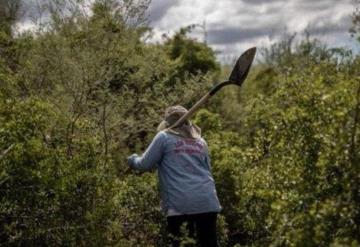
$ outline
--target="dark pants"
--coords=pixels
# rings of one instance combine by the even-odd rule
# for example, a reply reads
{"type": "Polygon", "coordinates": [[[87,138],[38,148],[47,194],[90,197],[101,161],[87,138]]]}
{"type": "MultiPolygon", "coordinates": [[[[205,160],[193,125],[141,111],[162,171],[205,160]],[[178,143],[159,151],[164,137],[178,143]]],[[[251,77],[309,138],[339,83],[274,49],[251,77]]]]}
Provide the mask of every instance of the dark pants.
{"type": "Polygon", "coordinates": [[[216,225],[217,217],[217,213],[210,212],[212,213],[205,213],[189,215],[171,216],[167,217],[168,229],[170,236],[171,242],[173,247],[177,247],[180,246],[181,239],[184,237],[182,230],[181,232],[182,225],[184,225],[188,235],[187,236],[196,240],[198,246],[205,247],[217,247],[216,225]]]}

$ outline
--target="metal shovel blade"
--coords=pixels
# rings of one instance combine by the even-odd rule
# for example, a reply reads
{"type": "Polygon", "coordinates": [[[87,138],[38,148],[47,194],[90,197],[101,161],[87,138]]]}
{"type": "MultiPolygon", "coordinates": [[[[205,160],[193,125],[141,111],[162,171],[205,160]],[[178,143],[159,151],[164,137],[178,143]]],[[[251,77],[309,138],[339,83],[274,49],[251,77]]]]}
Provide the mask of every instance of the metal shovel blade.
{"type": "Polygon", "coordinates": [[[230,73],[229,81],[235,84],[240,86],[246,78],[251,66],[255,56],[256,52],[256,47],[254,47],[247,50],[240,56],[235,65],[231,74],[230,73]]]}
{"type": "Polygon", "coordinates": [[[244,52],[239,58],[236,63],[230,76],[229,80],[220,83],[215,86],[194,105],[190,108],[188,112],[181,117],[176,123],[168,128],[170,129],[182,125],[184,121],[192,116],[209,98],[215,94],[222,88],[227,85],[234,84],[240,86],[246,78],[251,66],[255,56],[256,51],[256,47],[253,47],[244,52]]]}

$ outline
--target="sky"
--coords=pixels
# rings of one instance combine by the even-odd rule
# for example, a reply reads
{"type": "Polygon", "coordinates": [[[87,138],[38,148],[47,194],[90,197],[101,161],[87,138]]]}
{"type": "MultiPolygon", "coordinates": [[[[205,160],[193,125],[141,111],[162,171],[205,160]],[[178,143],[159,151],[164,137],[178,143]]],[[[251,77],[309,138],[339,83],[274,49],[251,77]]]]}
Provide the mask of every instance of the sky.
{"type": "Polygon", "coordinates": [[[301,37],[306,29],[313,36],[333,47],[343,47],[352,49],[358,53],[360,45],[350,36],[349,31],[351,24],[351,15],[355,9],[355,0],[220,0],[152,0],[147,13],[154,34],[151,42],[161,42],[163,33],[170,36],[181,27],[193,24],[199,25],[194,31],[193,37],[205,41],[219,53],[218,58],[223,61],[231,60],[246,49],[253,46],[264,47],[279,40],[287,33],[296,33],[301,37]]]}
{"type": "MultiPolygon", "coordinates": [[[[360,53],[360,44],[350,36],[349,31],[351,24],[351,14],[354,12],[357,0],[152,0],[146,14],[153,31],[153,35],[149,42],[163,42],[163,34],[170,36],[182,27],[194,24],[197,25],[191,36],[205,42],[215,50],[220,61],[226,63],[231,63],[246,49],[254,46],[265,47],[282,39],[285,34],[297,33],[297,37],[301,37],[306,29],[312,37],[317,38],[332,47],[342,47],[351,49],[356,53],[360,53]]],[[[44,0],[24,0],[27,11],[31,13],[35,6],[44,0]]],[[[28,17],[19,25],[25,29],[32,25],[28,17]]]]}

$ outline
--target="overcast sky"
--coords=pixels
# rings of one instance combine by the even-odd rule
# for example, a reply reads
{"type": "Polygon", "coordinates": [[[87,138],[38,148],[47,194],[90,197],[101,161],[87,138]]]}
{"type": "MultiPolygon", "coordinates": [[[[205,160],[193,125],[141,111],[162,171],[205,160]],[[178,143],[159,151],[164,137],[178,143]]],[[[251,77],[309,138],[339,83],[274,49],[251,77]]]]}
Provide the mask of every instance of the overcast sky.
{"type": "MultiPolygon", "coordinates": [[[[219,53],[218,58],[224,62],[230,62],[246,49],[253,46],[262,47],[278,41],[286,33],[294,33],[303,34],[305,29],[309,31],[311,35],[325,42],[332,47],[342,47],[349,48],[358,53],[360,49],[360,44],[350,37],[348,30],[351,26],[351,15],[355,9],[355,0],[152,0],[147,13],[154,35],[150,42],[161,42],[163,33],[170,36],[181,27],[194,24],[206,25],[206,36],[203,28],[199,26],[194,30],[193,37],[204,40],[219,53]]],[[[24,0],[28,12],[32,12],[36,2],[43,2],[36,0],[24,0]]],[[[25,28],[32,25],[28,18],[20,25],[25,28]]]]}
{"type": "Polygon", "coordinates": [[[350,36],[348,31],[351,25],[351,14],[355,8],[354,0],[152,0],[148,13],[150,24],[154,29],[154,41],[159,41],[164,33],[170,35],[181,27],[192,24],[206,24],[207,35],[205,36],[202,28],[197,28],[194,35],[200,39],[205,37],[209,45],[220,52],[219,58],[226,61],[236,57],[247,48],[253,46],[265,46],[281,38],[286,31],[291,32],[303,33],[306,28],[311,34],[332,46],[351,48],[358,51],[360,46],[350,36]]]}

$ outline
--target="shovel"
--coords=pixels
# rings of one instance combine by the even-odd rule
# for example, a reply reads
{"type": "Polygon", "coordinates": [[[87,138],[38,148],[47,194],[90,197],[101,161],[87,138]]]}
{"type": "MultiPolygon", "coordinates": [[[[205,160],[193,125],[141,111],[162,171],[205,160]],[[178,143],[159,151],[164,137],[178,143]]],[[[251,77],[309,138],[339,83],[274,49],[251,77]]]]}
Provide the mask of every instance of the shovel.
{"type": "Polygon", "coordinates": [[[205,95],[194,105],[190,108],[188,112],[184,115],[173,125],[168,128],[174,128],[180,126],[198,110],[202,105],[206,103],[208,99],[218,92],[222,87],[229,85],[236,85],[240,87],[246,78],[251,66],[256,53],[256,46],[245,51],[238,59],[232,71],[228,80],[220,83],[216,85],[205,95]]]}

